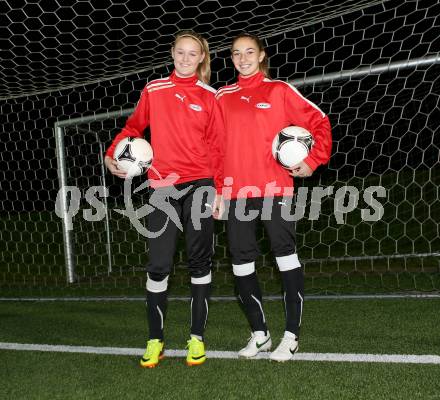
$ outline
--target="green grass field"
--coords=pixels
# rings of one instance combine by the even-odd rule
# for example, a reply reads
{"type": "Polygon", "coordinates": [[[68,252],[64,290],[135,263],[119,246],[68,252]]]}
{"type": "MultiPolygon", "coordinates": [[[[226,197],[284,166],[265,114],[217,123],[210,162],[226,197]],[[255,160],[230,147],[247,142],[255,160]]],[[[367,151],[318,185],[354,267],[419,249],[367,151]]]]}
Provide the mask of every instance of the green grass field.
{"type": "MultiPolygon", "coordinates": [[[[203,366],[188,368],[182,358],[166,358],[155,370],[145,370],[137,367],[138,357],[89,354],[74,354],[0,350],[0,399],[137,399],[141,398],[156,399],[264,399],[269,397],[275,399],[440,399],[440,365],[298,361],[279,364],[263,360],[236,360],[208,359],[203,366]]],[[[375,300],[310,300],[305,303],[300,349],[301,353],[339,353],[440,355],[440,337],[437,330],[440,325],[440,299],[406,299],[375,300]]],[[[142,348],[145,344],[147,329],[144,302],[0,302],[0,342],[142,348]]],[[[220,350],[236,351],[245,343],[249,333],[245,318],[236,302],[212,301],[206,336],[207,351],[220,350]]],[[[187,302],[173,301],[169,305],[165,330],[167,349],[184,349],[189,329],[189,306],[187,302]]],[[[265,309],[272,336],[277,344],[283,331],[284,317],[282,303],[278,301],[266,301],[265,309]]]]}

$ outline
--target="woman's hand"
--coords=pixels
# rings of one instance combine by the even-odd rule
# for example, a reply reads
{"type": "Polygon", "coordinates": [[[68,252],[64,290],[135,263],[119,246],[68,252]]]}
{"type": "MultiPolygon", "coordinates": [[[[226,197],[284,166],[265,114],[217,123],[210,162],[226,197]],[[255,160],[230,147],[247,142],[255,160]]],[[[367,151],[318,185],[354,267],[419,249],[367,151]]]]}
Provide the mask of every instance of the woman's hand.
{"type": "Polygon", "coordinates": [[[127,175],[127,173],[123,171],[118,168],[116,160],[115,160],[108,156],[106,156],[104,162],[104,163],[109,171],[114,175],[119,177],[123,179],[125,179],[127,175]]]}
{"type": "Polygon", "coordinates": [[[214,219],[218,219],[217,220],[221,219],[223,215],[225,210],[225,206],[224,201],[222,197],[222,195],[216,194],[213,204],[212,208],[213,208],[212,214],[214,219]]]}
{"type": "Polygon", "coordinates": [[[289,174],[294,177],[302,177],[300,178],[310,177],[313,173],[313,171],[308,164],[303,161],[302,161],[295,165],[290,168],[291,172],[289,174]]]}

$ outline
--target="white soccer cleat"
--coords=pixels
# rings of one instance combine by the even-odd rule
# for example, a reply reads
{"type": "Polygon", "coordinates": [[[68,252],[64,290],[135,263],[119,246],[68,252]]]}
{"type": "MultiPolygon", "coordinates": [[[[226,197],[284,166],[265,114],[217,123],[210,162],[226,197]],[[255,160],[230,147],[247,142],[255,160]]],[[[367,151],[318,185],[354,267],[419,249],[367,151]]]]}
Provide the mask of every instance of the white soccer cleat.
{"type": "Polygon", "coordinates": [[[260,352],[265,351],[269,351],[271,347],[272,343],[269,331],[268,330],[266,336],[263,331],[257,331],[253,332],[246,346],[237,353],[241,357],[249,358],[254,357],[260,352]]]}
{"type": "Polygon", "coordinates": [[[299,347],[298,342],[298,337],[292,333],[288,333],[290,334],[285,334],[278,347],[271,353],[269,359],[275,361],[280,362],[284,362],[292,359],[294,355],[298,350],[299,347]]]}

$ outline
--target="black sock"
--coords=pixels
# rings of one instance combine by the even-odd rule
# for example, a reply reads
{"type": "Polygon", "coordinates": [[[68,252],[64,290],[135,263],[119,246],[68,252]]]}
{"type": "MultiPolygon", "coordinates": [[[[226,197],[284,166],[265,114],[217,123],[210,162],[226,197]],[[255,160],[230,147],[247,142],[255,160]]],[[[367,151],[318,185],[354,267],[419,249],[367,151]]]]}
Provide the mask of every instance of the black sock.
{"type": "Polygon", "coordinates": [[[206,284],[191,284],[191,334],[199,336],[203,338],[203,336],[208,316],[208,304],[210,293],[211,287],[211,283],[206,284]]]}
{"type": "Polygon", "coordinates": [[[264,314],[262,307],[262,296],[258,281],[257,275],[254,271],[253,273],[245,276],[235,276],[235,280],[240,298],[245,310],[249,322],[251,327],[252,331],[263,331],[267,334],[267,327],[264,314]]]}
{"type": "Polygon", "coordinates": [[[163,340],[163,325],[165,320],[167,305],[167,290],[160,292],[152,292],[147,290],[147,315],[149,327],[149,339],[158,339],[163,340]]]}
{"type": "Polygon", "coordinates": [[[284,290],[284,300],[286,315],[286,328],[285,330],[293,333],[298,336],[300,328],[303,305],[304,291],[304,276],[302,268],[294,268],[296,269],[281,272],[281,276],[284,290]]]}

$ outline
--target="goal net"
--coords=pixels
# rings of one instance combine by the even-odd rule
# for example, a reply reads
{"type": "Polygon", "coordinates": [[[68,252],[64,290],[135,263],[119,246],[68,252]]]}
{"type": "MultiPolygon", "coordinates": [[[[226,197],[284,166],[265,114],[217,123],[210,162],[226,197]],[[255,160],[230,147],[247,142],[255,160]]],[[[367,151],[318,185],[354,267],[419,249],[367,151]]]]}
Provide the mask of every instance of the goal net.
{"type": "MultiPolygon", "coordinates": [[[[76,1],[70,8],[49,10],[30,2],[20,10],[8,7],[11,54],[0,74],[5,82],[0,108],[7,119],[0,142],[2,170],[0,233],[0,286],[9,294],[105,294],[118,295],[143,294],[148,248],[146,240],[118,209],[123,208],[123,182],[103,170],[102,155],[134,106],[146,81],[168,75],[172,69],[168,51],[174,32],[191,27],[209,38],[212,54],[212,85],[217,88],[235,79],[228,48],[231,36],[246,28],[264,39],[273,78],[289,81],[329,115],[334,143],[330,165],[319,168],[310,179],[294,180],[304,216],[297,222],[298,251],[305,268],[306,294],[388,293],[401,292],[433,293],[440,290],[439,187],[440,182],[438,134],[440,77],[439,5],[432,2],[363,1],[327,2],[326,8],[312,2],[276,2],[269,5],[253,2],[228,2],[228,6],[212,1],[202,1],[198,7],[185,7],[178,1],[137,9],[132,5],[94,6],[76,1]],[[78,208],[71,220],[63,219],[63,205],[78,208]],[[55,40],[54,29],[63,29],[64,39],[55,40]],[[90,195],[103,205],[92,211],[90,195]],[[60,185],[72,188],[68,194],[59,192],[60,185]]],[[[214,273],[214,294],[231,295],[234,288],[223,222],[216,222],[214,273]]],[[[279,277],[264,230],[260,226],[258,272],[265,294],[279,294],[279,277]]],[[[171,292],[177,295],[188,293],[185,249],[180,241],[171,281],[171,292]]],[[[146,202],[144,192],[133,194],[133,203],[137,208],[146,202]]],[[[141,178],[133,182],[133,188],[142,183],[141,178]]]]}

